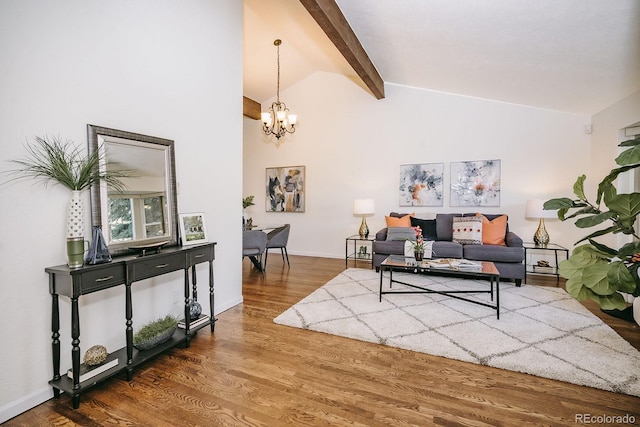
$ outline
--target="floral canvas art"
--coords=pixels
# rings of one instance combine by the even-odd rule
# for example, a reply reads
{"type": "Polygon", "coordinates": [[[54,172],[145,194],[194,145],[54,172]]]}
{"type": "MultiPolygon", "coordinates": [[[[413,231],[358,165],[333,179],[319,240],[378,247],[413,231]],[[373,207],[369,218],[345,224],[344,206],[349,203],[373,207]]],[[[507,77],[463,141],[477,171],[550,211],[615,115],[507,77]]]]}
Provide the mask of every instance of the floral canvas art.
{"type": "Polygon", "coordinates": [[[455,162],[451,163],[451,167],[450,206],[500,206],[501,170],[501,160],[486,160],[484,161],[473,161],[455,162]]]}
{"type": "Polygon", "coordinates": [[[426,164],[409,164],[400,166],[400,181],[399,186],[400,200],[399,202],[400,206],[443,206],[443,177],[444,163],[428,163],[426,164]]]}

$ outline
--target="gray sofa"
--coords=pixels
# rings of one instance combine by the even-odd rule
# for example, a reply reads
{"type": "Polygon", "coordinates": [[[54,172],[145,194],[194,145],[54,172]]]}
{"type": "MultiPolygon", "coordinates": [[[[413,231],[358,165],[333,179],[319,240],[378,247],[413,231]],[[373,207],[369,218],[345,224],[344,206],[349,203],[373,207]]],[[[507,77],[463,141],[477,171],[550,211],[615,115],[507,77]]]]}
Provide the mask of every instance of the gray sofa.
{"type": "MultiPolygon", "coordinates": [[[[432,248],[434,257],[443,258],[462,258],[479,261],[492,261],[500,273],[500,280],[509,279],[515,282],[516,286],[520,286],[525,276],[524,251],[522,239],[514,233],[510,231],[507,224],[505,239],[506,246],[487,244],[461,244],[453,241],[453,216],[475,216],[475,213],[458,214],[454,213],[437,214],[435,219],[428,220],[411,217],[411,225],[421,227],[424,240],[430,240],[434,241],[432,248]]],[[[387,229],[386,227],[376,233],[376,238],[373,244],[373,264],[378,272],[381,262],[390,255],[404,255],[404,240],[387,240],[387,229]]],[[[483,214],[490,222],[501,214],[483,214]]],[[[400,217],[406,214],[392,212],[389,216],[400,217]]]]}

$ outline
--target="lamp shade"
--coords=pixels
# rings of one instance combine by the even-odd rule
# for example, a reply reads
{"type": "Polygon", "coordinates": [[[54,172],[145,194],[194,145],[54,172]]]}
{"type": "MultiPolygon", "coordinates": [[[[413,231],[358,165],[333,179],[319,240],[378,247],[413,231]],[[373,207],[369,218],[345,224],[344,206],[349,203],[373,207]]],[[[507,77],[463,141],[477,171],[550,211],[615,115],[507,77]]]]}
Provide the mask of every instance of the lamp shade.
{"type": "Polygon", "coordinates": [[[371,199],[358,199],[354,201],[354,214],[363,215],[371,215],[375,213],[374,201],[371,199]]]}
{"type": "Polygon", "coordinates": [[[544,210],[543,206],[545,201],[542,199],[531,199],[527,201],[525,213],[525,217],[530,219],[551,218],[557,218],[557,210],[544,210]]]}

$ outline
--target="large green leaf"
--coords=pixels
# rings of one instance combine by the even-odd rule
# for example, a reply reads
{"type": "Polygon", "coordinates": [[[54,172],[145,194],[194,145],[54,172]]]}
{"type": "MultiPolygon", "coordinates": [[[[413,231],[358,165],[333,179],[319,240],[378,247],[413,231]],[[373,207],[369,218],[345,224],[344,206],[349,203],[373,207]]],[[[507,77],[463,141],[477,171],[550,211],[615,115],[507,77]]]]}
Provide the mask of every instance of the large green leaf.
{"type": "Polygon", "coordinates": [[[602,296],[603,295],[591,294],[590,297],[591,299],[598,303],[601,308],[607,310],[615,310],[613,309],[621,310],[625,309],[627,306],[626,302],[620,293],[614,293],[614,294],[602,296]]]}
{"type": "Polygon", "coordinates": [[[564,218],[567,219],[572,219],[570,218],[576,217],[580,215],[593,214],[597,214],[601,213],[600,211],[592,207],[593,206],[583,204],[583,207],[567,217],[564,218]]]}
{"type": "Polygon", "coordinates": [[[574,183],[573,190],[574,194],[581,200],[586,200],[586,198],[584,192],[584,182],[586,179],[586,174],[585,176],[584,174],[577,178],[576,182],[574,183]]]}
{"type": "Polygon", "coordinates": [[[616,289],[609,283],[608,276],[609,266],[606,264],[597,263],[597,264],[586,266],[583,271],[582,276],[584,285],[599,295],[610,295],[616,292],[616,289]]]}
{"type": "Polygon", "coordinates": [[[619,261],[610,263],[607,278],[612,288],[626,293],[633,293],[636,289],[636,283],[633,277],[623,262],[619,261]]]}
{"type": "Polygon", "coordinates": [[[592,239],[589,239],[590,244],[592,245],[602,252],[604,252],[608,254],[613,257],[618,256],[619,252],[611,248],[592,239]]]}
{"type": "Polygon", "coordinates": [[[633,146],[640,145],[640,136],[636,136],[636,138],[631,140],[624,141],[617,145],[620,147],[628,147],[633,146]]]}
{"type": "Polygon", "coordinates": [[[577,279],[570,279],[565,282],[565,287],[568,293],[574,298],[580,301],[583,301],[589,298],[592,298],[592,295],[596,295],[591,290],[587,288],[583,285],[581,280],[577,279]]]}
{"type": "Polygon", "coordinates": [[[617,179],[618,175],[624,172],[640,167],[640,165],[630,165],[610,170],[612,171],[601,181],[598,187],[596,203],[599,204],[606,189],[613,188],[615,191],[615,187],[613,187],[613,182],[617,179]]]}
{"type": "Polygon", "coordinates": [[[615,160],[617,164],[622,166],[635,164],[640,163],[640,145],[636,144],[631,146],[626,150],[620,153],[615,160]]]}
{"type": "Polygon", "coordinates": [[[634,242],[628,243],[622,246],[618,251],[618,255],[622,258],[633,255],[637,253],[640,253],[640,241],[636,241],[634,242]]]}
{"type": "Polygon", "coordinates": [[[563,208],[570,208],[574,207],[574,201],[568,198],[558,198],[554,199],[551,199],[543,203],[543,209],[548,210],[555,210],[563,208]]]}
{"type": "Polygon", "coordinates": [[[605,201],[610,210],[618,214],[619,220],[627,227],[631,227],[635,221],[636,216],[640,213],[640,193],[633,193],[629,194],[620,194],[605,201]]]}
{"type": "Polygon", "coordinates": [[[607,212],[603,212],[576,220],[575,225],[579,228],[587,228],[595,226],[600,224],[612,218],[616,213],[609,211],[607,212]]]}
{"type": "Polygon", "coordinates": [[[599,236],[605,235],[610,233],[614,233],[617,231],[619,231],[619,227],[615,225],[605,229],[598,230],[588,235],[576,242],[576,244],[577,244],[583,241],[592,239],[599,236]]]}

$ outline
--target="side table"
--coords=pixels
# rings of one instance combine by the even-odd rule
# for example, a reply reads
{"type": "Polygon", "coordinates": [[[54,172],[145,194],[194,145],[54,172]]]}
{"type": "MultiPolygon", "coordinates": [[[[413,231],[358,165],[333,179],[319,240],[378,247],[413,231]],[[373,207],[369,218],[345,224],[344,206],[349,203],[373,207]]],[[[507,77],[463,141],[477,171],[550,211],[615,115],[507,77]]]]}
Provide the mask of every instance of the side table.
{"type": "Polygon", "coordinates": [[[373,269],[373,241],[375,241],[375,236],[362,237],[359,235],[353,235],[346,238],[345,243],[345,268],[348,268],[349,260],[353,260],[356,267],[359,261],[365,262],[371,265],[373,269]]]}
{"type": "Polygon", "coordinates": [[[538,245],[532,242],[523,242],[525,263],[525,284],[527,274],[551,275],[556,277],[557,287],[559,284],[559,280],[560,276],[558,268],[560,261],[568,259],[569,255],[569,250],[566,248],[557,244],[551,243],[544,245],[538,245]],[[541,251],[539,252],[549,251],[553,252],[554,264],[547,266],[540,266],[528,258],[535,252],[533,251],[541,251]],[[559,253],[563,254],[564,258],[559,260],[559,253]]]}

